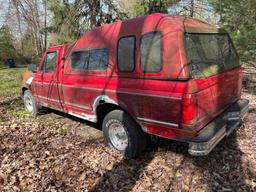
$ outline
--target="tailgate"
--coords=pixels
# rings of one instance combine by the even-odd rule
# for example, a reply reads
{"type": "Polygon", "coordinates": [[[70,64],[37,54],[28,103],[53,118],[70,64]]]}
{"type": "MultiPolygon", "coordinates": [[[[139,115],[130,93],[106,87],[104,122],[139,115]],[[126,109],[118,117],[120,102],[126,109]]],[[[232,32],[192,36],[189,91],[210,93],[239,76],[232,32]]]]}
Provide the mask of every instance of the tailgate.
{"type": "Polygon", "coordinates": [[[198,84],[198,92],[196,93],[197,101],[197,129],[200,129],[208,123],[226,109],[232,104],[240,98],[241,92],[241,86],[242,82],[241,79],[242,74],[240,68],[236,68],[236,69],[215,75],[208,78],[200,81],[200,84],[198,84]],[[203,84],[202,81],[206,81],[203,84]]]}

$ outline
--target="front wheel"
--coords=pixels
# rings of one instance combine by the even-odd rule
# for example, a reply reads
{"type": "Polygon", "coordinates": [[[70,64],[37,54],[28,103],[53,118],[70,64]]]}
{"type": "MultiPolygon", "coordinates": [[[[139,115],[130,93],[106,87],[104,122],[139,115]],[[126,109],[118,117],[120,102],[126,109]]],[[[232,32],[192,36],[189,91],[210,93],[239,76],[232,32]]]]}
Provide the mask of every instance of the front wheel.
{"type": "Polygon", "coordinates": [[[36,101],[33,96],[29,90],[26,90],[24,93],[23,98],[24,104],[26,109],[34,115],[38,114],[39,110],[39,106],[37,105],[36,101]]]}
{"type": "Polygon", "coordinates": [[[119,151],[127,158],[133,158],[140,154],[145,148],[147,144],[146,134],[142,131],[140,127],[128,114],[121,110],[115,110],[113,111],[112,111],[106,115],[103,121],[103,132],[105,140],[108,146],[113,149],[119,151]]]}

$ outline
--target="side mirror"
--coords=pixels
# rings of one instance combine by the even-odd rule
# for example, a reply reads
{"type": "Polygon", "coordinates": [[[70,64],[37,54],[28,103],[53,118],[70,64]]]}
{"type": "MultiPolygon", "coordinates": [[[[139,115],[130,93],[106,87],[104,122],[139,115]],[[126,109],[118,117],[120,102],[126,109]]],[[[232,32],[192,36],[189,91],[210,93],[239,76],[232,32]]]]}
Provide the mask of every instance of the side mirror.
{"type": "Polygon", "coordinates": [[[33,72],[34,74],[37,70],[37,66],[34,64],[29,64],[28,66],[28,70],[33,72]]]}

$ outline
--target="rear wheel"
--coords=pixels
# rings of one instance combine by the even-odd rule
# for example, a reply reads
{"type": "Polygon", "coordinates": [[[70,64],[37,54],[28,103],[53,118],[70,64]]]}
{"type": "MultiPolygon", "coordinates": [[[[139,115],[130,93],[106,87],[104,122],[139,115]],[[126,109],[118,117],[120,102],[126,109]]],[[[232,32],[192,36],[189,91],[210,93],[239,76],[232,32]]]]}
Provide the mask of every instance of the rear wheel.
{"type": "Polygon", "coordinates": [[[121,110],[115,110],[113,111],[112,111],[106,115],[103,121],[103,132],[105,140],[108,146],[109,146],[113,149],[119,151],[127,158],[133,158],[140,154],[145,148],[147,143],[146,134],[142,132],[141,128],[140,127],[128,114],[121,110]]]}
{"type": "Polygon", "coordinates": [[[24,93],[23,98],[24,104],[26,109],[34,115],[38,114],[39,110],[39,106],[37,105],[36,101],[33,96],[29,90],[26,90],[24,93]]]}

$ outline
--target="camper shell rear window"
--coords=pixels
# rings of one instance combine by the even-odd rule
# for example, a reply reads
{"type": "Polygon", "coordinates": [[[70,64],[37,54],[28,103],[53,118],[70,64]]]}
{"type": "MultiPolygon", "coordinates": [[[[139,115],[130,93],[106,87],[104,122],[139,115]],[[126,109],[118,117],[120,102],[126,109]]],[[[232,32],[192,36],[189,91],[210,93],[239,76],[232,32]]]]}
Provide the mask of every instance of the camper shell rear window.
{"type": "Polygon", "coordinates": [[[233,44],[228,34],[226,33],[205,34],[203,33],[185,33],[185,43],[187,59],[187,63],[189,68],[190,74],[192,78],[197,79],[205,78],[218,73],[235,68],[239,66],[239,59],[233,44]]]}

